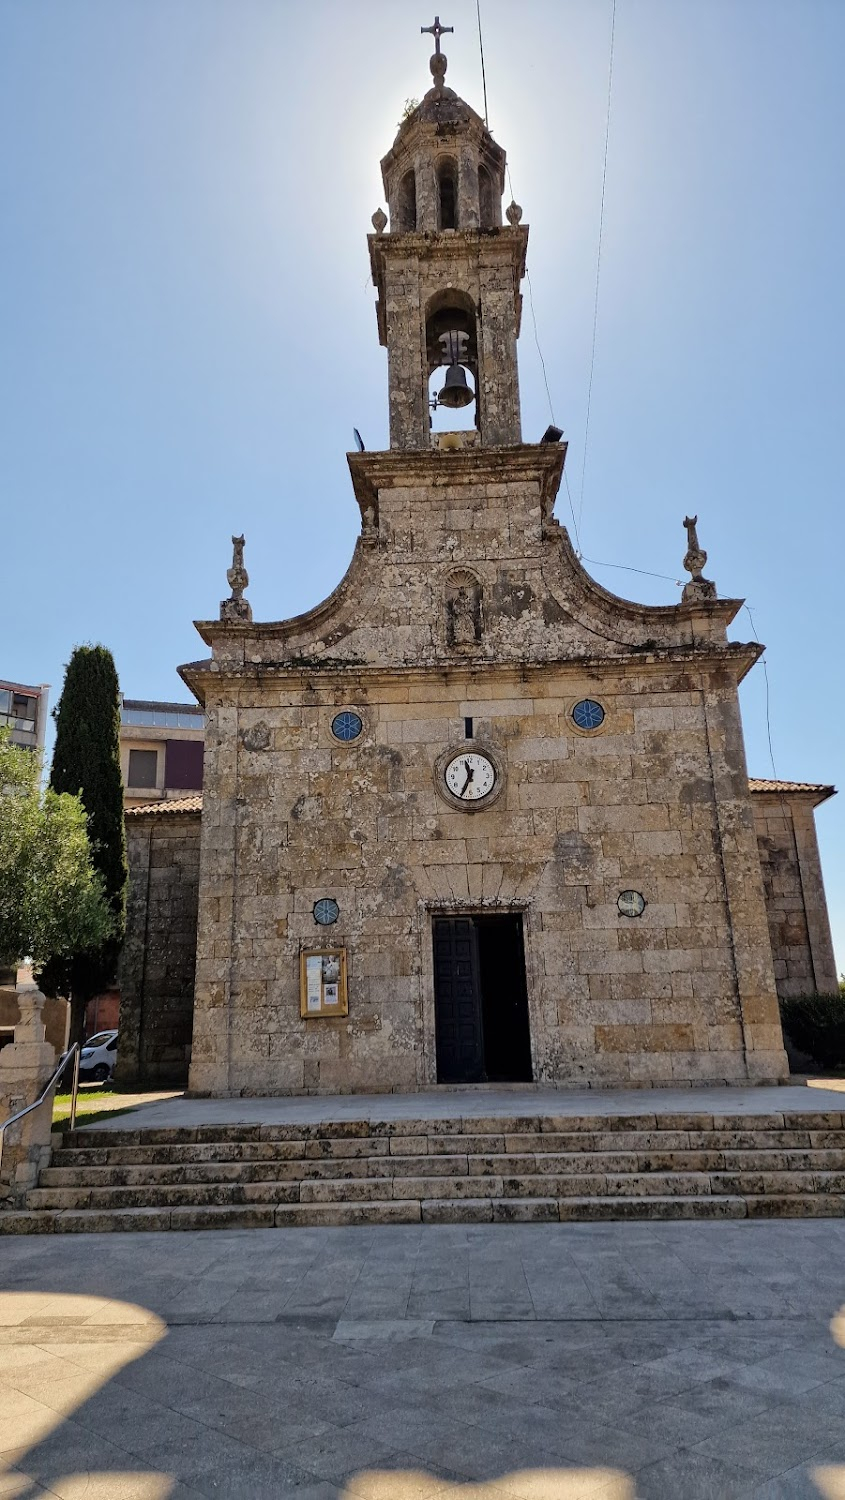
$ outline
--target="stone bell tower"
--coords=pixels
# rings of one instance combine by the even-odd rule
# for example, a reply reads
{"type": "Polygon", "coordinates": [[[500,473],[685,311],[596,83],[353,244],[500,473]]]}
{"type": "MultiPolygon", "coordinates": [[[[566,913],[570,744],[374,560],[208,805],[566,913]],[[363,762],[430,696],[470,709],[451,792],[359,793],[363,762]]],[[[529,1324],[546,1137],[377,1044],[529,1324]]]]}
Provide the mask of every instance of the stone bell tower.
{"type": "Polygon", "coordinates": [[[429,379],[440,365],[449,376],[444,405],[465,405],[475,396],[476,437],[468,439],[485,447],[518,444],[521,440],[516,341],[519,334],[528,229],[520,226],[521,211],[513,204],[508,210],[509,225],[502,225],[501,202],[505,179],[505,153],[492,138],[483,120],[445,82],[447,59],[440,49],[439,17],[432,28],[436,48],[430,63],[434,85],[405,120],[381,167],[389,209],[389,223],[380,209],[373,218],[377,233],[369,237],[373,281],[378,289],[377,312],[380,342],[387,347],[391,449],[420,450],[430,446],[429,379]]]}

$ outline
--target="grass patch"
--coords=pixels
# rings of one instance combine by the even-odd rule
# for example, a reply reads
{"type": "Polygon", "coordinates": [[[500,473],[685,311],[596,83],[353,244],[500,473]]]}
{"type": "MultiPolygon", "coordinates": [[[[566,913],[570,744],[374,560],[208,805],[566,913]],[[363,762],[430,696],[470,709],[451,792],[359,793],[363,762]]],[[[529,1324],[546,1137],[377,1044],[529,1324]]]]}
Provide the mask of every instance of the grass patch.
{"type": "MultiPolygon", "coordinates": [[[[77,1097],[77,1122],[87,1124],[103,1119],[126,1113],[135,1108],[138,1102],[137,1096],[143,1091],[133,1088],[124,1090],[110,1086],[80,1087],[77,1097]],[[132,1097],[133,1102],[129,1104],[120,1103],[127,1094],[132,1097]]],[[[72,1095],[70,1089],[55,1093],[52,1120],[54,1130],[62,1131],[69,1128],[72,1095]]],[[[158,1089],[149,1091],[158,1094],[158,1089]]]]}
{"type": "MultiPolygon", "coordinates": [[[[134,1106],[126,1106],[121,1108],[111,1109],[96,1109],[82,1110],[77,1108],[76,1126],[89,1125],[104,1120],[111,1120],[117,1116],[133,1112],[134,1106]]],[[[70,1106],[68,1102],[66,1111],[60,1113],[54,1110],[52,1125],[53,1132],[64,1133],[70,1130],[70,1106]]]]}

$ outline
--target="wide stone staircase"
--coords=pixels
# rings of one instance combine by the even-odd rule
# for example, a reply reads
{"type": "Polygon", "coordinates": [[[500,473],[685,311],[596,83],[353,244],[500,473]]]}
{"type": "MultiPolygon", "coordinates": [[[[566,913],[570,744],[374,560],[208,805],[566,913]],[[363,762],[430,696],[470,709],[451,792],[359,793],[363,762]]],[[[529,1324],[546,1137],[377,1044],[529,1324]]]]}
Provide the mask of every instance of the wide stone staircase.
{"type": "Polygon", "coordinates": [[[845,1210],[845,1126],[841,1113],[694,1114],[505,1116],[213,1125],[179,1129],[82,1129],[56,1137],[51,1162],[22,1210],[0,1213],[0,1232],[19,1233],[417,1223],[511,1223],[637,1219],[702,1219],[841,1216],[845,1210]]]}

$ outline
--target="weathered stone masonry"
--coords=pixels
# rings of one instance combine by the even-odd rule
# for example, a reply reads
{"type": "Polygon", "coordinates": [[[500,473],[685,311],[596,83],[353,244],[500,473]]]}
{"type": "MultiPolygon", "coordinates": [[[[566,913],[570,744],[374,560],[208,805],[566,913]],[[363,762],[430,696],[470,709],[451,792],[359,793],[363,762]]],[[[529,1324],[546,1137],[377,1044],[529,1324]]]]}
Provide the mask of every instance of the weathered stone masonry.
{"type": "MultiPolygon", "coordinates": [[[[180,879],[180,866],[173,861],[169,900],[147,910],[147,851],[151,840],[161,836],[171,850],[175,833],[187,843],[190,860],[199,860],[201,799],[191,797],[180,805],[178,820],[167,806],[141,809],[131,815],[128,844],[132,885],[127,942],[123,963],[124,991],[122,1025],[120,1076],[127,1083],[145,1079],[187,1084],[192,1021],[196,944],[197,888],[195,881],[180,879]],[[172,1032],[162,1031],[159,1020],[160,996],[143,971],[145,943],[155,951],[172,943],[173,928],[186,935],[184,961],[180,966],[178,1057],[174,1057],[172,1032]],[[137,1036],[141,1030],[146,1037],[144,1070],[138,1066],[137,1036]]],[[[836,974],[813,817],[814,808],[834,792],[829,786],[753,780],[749,783],[763,881],[778,997],[836,990],[836,974]],[[796,835],[794,817],[802,828],[796,835]]],[[[173,994],[162,997],[164,1012],[173,1015],[173,994]]],[[[597,975],[591,985],[597,996],[601,987],[597,975]]],[[[628,943],[643,942],[631,931],[628,943]]]]}
{"type": "Polygon", "coordinates": [[[138,1082],[182,1085],[187,1079],[193,1020],[200,844],[200,797],[130,809],[126,814],[127,847],[130,875],[126,938],[121,961],[120,1038],[115,1078],[121,1085],[138,1082]]]}
{"type": "Polygon", "coordinates": [[[777,989],[782,998],[812,994],[834,994],[838,984],[815,827],[814,808],[834,793],[830,786],[759,781],[752,784],[755,821],[762,870],[777,989]]]}
{"type": "MultiPolygon", "coordinates": [[[[762,648],[727,640],[741,601],[718,600],[690,517],[686,566],[694,576],[679,605],[649,609],[612,596],[588,577],[553,514],[566,446],[521,441],[516,352],[528,232],[514,203],[501,223],[504,156],[475,112],[444,85],[445,58],[431,61],[436,83],[403,125],[382,166],[392,225],[379,209],[369,243],[381,342],[387,348],[391,451],[349,455],[349,467],[363,526],[347,576],[327,601],[300,617],[273,623],[252,622],[240,537],[220,618],[196,626],[211,655],[180,670],[207,714],[191,1090],[217,1094],[426,1087],[435,1084],[445,1016],[457,1037],[479,984],[457,957],[446,979],[434,975],[433,923],[478,931],[480,915],[518,913],[522,926],[532,1076],[537,1082],[599,1084],[777,1079],[786,1071],[760,863],[736,691],[762,648]],[[349,1017],[300,1016],[300,954],[326,940],[348,951],[349,1017]],[[476,388],[476,432],[430,434],[428,379],[445,364],[461,402],[476,388]],[[446,794],[443,766],[471,752],[495,779],[486,801],[446,794]],[[315,924],[314,903],[326,896],[337,902],[340,917],[328,932],[315,924]],[[360,717],[361,732],[345,743],[331,729],[340,709],[360,717]],[[597,703],[602,721],[579,726],[576,704],[597,703]],[[643,897],[641,913],[626,916],[625,893],[643,897]]],[[[164,925],[176,854],[151,835],[149,866],[164,925]]],[[[182,947],[162,961],[185,974],[182,947]]]]}

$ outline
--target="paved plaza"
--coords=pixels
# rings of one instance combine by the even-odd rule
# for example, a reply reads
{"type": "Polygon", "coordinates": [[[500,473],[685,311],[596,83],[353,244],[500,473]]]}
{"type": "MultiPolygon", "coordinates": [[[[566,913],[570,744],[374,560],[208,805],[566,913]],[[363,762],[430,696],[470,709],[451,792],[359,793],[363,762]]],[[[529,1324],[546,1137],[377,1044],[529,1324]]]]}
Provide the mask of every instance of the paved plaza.
{"type": "Polygon", "coordinates": [[[810,1222],[402,1227],[21,1238],[0,1243],[0,1496],[24,1500],[50,1494],[69,1500],[178,1500],[201,1497],[331,1500],[725,1500],[842,1500],[845,1487],[845,1222],[810,1222]]]}

